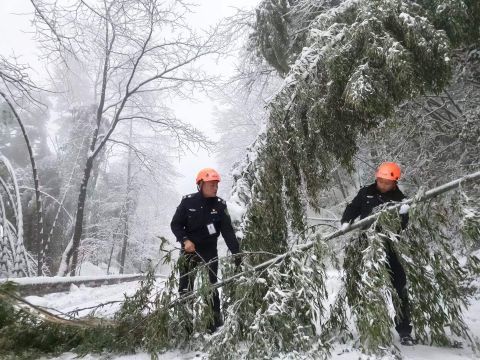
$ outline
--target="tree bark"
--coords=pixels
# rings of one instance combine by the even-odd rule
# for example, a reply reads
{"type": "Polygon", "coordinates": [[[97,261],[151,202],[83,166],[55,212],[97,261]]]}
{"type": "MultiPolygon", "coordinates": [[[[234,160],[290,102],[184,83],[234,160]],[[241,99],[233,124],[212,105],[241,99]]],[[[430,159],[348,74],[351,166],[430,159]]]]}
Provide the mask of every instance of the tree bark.
{"type": "MultiPolygon", "coordinates": [[[[87,160],[86,165],[84,171],[84,176],[81,184],[80,189],[77,205],[77,209],[75,221],[74,233],[72,239],[72,246],[69,253],[67,255],[67,262],[69,265],[70,275],[74,277],[78,263],[78,254],[80,242],[82,234],[83,226],[84,212],[86,201],[88,184],[93,166],[93,157],[89,156],[87,160]]],[[[96,136],[94,136],[94,143],[96,139],[96,136]]]]}
{"type": "MultiPolygon", "coordinates": [[[[115,240],[114,242],[113,240],[112,245],[110,252],[107,268],[107,275],[109,275],[113,253],[115,245],[115,240]]],[[[114,238],[113,239],[114,241],[114,238]]]]}
{"type": "Polygon", "coordinates": [[[120,270],[120,274],[124,273],[125,262],[126,258],[126,253],[129,235],[129,218],[131,206],[131,187],[132,181],[131,176],[132,156],[131,143],[132,145],[133,120],[130,120],[129,139],[128,159],[127,172],[127,180],[126,199],[124,219],[124,229],[122,249],[121,256],[120,270]]]}

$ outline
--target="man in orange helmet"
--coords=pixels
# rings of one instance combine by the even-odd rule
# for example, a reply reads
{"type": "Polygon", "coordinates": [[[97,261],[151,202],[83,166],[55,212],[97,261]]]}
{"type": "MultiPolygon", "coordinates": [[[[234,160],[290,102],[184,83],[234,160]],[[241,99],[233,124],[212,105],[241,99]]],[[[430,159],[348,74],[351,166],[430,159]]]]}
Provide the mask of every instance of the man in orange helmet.
{"type": "MultiPolygon", "coordinates": [[[[211,168],[204,168],[197,174],[196,181],[198,192],[184,196],[173,217],[171,224],[172,231],[181,244],[183,265],[180,270],[179,293],[184,294],[193,290],[195,276],[193,271],[197,265],[207,264],[210,283],[215,284],[217,280],[218,265],[217,240],[221,233],[231,253],[235,255],[239,253],[239,247],[227,208],[226,202],[217,196],[218,184],[221,180],[218,172],[211,168]]],[[[218,291],[214,290],[212,298],[212,305],[214,317],[210,328],[212,332],[224,323],[220,312],[220,302],[218,291]]],[[[240,265],[242,259],[238,256],[234,257],[236,268],[240,265]]]]}
{"type": "MultiPolygon", "coordinates": [[[[341,219],[342,230],[344,230],[358,217],[362,219],[370,215],[377,206],[390,202],[401,202],[405,197],[398,187],[397,183],[401,176],[401,170],[398,164],[391,162],[385,162],[380,165],[376,172],[376,182],[361,189],[352,201],[346,208],[341,219]]],[[[387,265],[390,271],[392,283],[396,290],[401,301],[401,308],[396,317],[396,329],[400,336],[401,344],[406,345],[413,345],[415,341],[411,336],[412,327],[410,324],[410,316],[407,291],[406,286],[406,274],[397,255],[392,246],[386,246],[387,258],[387,265]]],[[[408,221],[408,205],[404,204],[400,209],[401,223],[402,229],[406,228],[408,221]]]]}

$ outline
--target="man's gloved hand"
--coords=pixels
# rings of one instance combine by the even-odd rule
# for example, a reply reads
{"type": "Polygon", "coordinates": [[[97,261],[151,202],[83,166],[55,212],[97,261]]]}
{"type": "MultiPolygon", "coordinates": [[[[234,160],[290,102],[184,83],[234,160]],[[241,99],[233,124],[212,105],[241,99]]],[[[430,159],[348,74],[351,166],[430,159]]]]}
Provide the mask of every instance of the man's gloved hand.
{"type": "Polygon", "coordinates": [[[187,239],[187,240],[184,241],[184,249],[186,253],[194,253],[195,251],[195,244],[191,241],[187,239]]]}
{"type": "Polygon", "coordinates": [[[410,206],[407,204],[402,204],[399,210],[399,214],[407,214],[409,212],[410,206]]]}
{"type": "Polygon", "coordinates": [[[344,231],[348,228],[350,227],[350,223],[342,223],[340,229],[340,230],[344,231]]]}

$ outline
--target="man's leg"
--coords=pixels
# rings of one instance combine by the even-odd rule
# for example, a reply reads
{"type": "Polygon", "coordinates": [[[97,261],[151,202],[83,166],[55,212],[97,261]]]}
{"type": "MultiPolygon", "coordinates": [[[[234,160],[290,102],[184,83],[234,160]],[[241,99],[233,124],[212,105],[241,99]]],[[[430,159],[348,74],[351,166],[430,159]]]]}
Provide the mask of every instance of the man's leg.
{"type": "Polygon", "coordinates": [[[391,277],[392,283],[397,292],[400,302],[400,309],[397,309],[397,313],[395,321],[396,323],[396,329],[401,338],[411,335],[412,327],[410,324],[410,311],[408,298],[408,294],[406,286],[406,275],[402,265],[401,264],[396,253],[391,247],[387,247],[387,259],[391,277]]]}
{"type": "Polygon", "coordinates": [[[197,261],[196,260],[195,255],[186,253],[182,250],[179,260],[179,270],[180,274],[179,283],[179,294],[183,295],[189,292],[193,291],[195,276],[194,270],[197,265],[197,261]]]}
{"type": "MultiPolygon", "coordinates": [[[[201,255],[208,265],[207,266],[210,284],[216,284],[218,280],[217,276],[218,272],[218,256],[216,251],[211,253],[201,254],[201,255]]],[[[219,294],[217,289],[214,289],[212,295],[211,302],[213,314],[213,318],[214,322],[210,330],[214,331],[218,327],[223,325],[220,302],[219,294]]]]}
{"type": "MultiPolygon", "coordinates": [[[[195,268],[197,265],[195,255],[185,253],[182,249],[179,260],[179,270],[180,274],[179,283],[179,293],[180,297],[187,295],[193,291],[194,284],[195,278],[195,268]]],[[[185,313],[184,314],[184,327],[188,338],[193,332],[193,322],[192,305],[194,301],[190,300],[181,307],[185,313]]]]}
{"type": "MultiPolygon", "coordinates": [[[[217,276],[218,272],[218,261],[215,257],[215,260],[211,260],[209,263],[209,279],[211,284],[215,284],[218,280],[217,276]]],[[[217,289],[216,288],[213,292],[212,299],[212,305],[214,313],[216,313],[220,314],[220,303],[219,294],[217,289]]]]}

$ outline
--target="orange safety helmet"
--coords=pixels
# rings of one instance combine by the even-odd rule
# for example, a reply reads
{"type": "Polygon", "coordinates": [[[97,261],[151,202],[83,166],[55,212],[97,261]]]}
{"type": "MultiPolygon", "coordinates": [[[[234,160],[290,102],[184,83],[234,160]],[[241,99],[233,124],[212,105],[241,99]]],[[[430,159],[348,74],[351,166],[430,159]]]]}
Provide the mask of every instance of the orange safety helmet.
{"type": "Polygon", "coordinates": [[[215,169],[211,168],[204,168],[199,171],[196,177],[196,183],[199,184],[201,180],[202,181],[221,181],[220,175],[219,174],[215,169]]]}
{"type": "Polygon", "coordinates": [[[397,163],[393,162],[383,162],[378,168],[376,172],[376,178],[380,178],[389,180],[393,180],[395,181],[399,180],[401,175],[401,171],[400,167],[397,163]]]}

